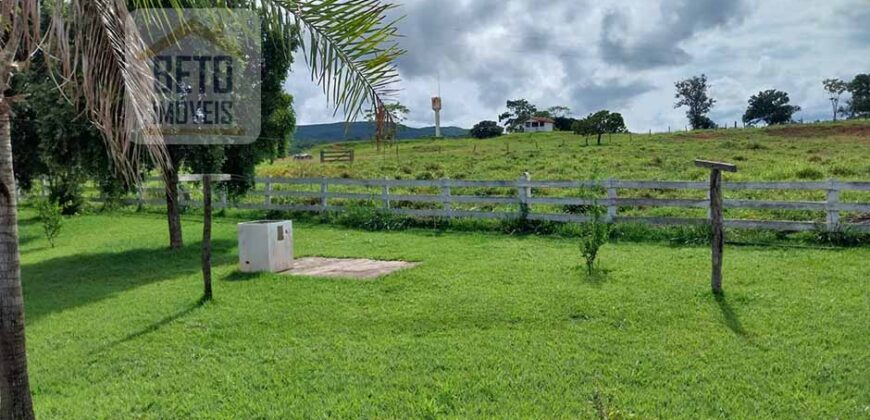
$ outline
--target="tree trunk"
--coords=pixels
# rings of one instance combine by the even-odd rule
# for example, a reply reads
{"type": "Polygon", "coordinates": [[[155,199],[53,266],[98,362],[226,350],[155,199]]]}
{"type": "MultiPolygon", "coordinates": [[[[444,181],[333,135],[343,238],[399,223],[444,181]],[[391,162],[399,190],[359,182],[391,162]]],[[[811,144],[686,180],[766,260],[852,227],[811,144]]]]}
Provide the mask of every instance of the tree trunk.
{"type": "Polygon", "coordinates": [[[203,300],[212,300],[211,269],[211,244],[212,204],[211,181],[209,175],[203,175],[203,212],[204,216],[203,225],[202,254],[202,269],[204,285],[204,289],[203,300]]]}
{"type": "Polygon", "coordinates": [[[165,168],[163,176],[164,180],[167,206],[167,216],[169,231],[171,249],[179,249],[184,246],[181,223],[178,189],[178,174],[175,161],[173,158],[172,166],[165,168]]]}
{"type": "Polygon", "coordinates": [[[10,113],[9,105],[4,100],[0,91],[0,419],[34,419],[27,369],[24,308],[21,284],[17,221],[17,202],[12,160],[10,113]]]}
{"type": "Polygon", "coordinates": [[[597,141],[597,145],[600,146],[602,144],[601,141],[602,137],[602,133],[598,133],[597,141]]]}

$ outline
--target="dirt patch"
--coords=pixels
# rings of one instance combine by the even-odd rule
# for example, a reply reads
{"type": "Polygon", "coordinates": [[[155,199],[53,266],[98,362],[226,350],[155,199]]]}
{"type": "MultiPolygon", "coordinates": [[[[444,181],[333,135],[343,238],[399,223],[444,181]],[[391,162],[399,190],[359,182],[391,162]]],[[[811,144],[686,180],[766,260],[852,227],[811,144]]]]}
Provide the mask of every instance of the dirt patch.
{"type": "Polygon", "coordinates": [[[341,278],[363,280],[372,280],[404,269],[416,267],[418,263],[399,261],[380,261],[364,259],[347,259],[311,257],[296,260],[291,269],[282,273],[284,275],[319,277],[330,278],[341,278]]]}
{"type": "Polygon", "coordinates": [[[870,125],[861,125],[859,126],[793,126],[778,128],[774,128],[766,130],[767,135],[787,138],[806,138],[817,137],[838,136],[861,137],[870,138],[870,125]]]}
{"type": "Polygon", "coordinates": [[[729,133],[718,131],[705,131],[703,132],[698,132],[693,134],[692,137],[693,139],[708,140],[712,140],[719,139],[727,137],[731,135],[731,133],[729,133]]]}

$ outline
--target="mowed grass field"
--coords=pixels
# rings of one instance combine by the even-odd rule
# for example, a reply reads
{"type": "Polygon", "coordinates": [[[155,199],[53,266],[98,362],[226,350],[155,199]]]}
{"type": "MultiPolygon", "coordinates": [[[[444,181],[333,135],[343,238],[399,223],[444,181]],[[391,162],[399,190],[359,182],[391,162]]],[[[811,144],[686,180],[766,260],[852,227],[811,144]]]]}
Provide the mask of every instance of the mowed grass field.
{"type": "Polygon", "coordinates": [[[517,134],[486,140],[466,139],[423,140],[400,142],[397,150],[378,151],[371,142],[345,144],[355,150],[356,160],[353,164],[320,164],[318,158],[319,148],[312,150],[314,161],[279,160],[260,168],[261,175],[300,177],[341,177],[358,178],[437,179],[442,178],[479,180],[516,179],[526,170],[539,180],[587,179],[596,171],[599,176],[630,180],[699,180],[708,178],[708,172],[694,166],[693,160],[699,158],[736,163],[740,173],[727,176],[731,180],[769,180],[870,179],[870,121],[848,121],[846,122],[766,128],[719,130],[648,135],[642,134],[604,136],[604,146],[595,146],[595,138],[589,138],[590,146],[586,146],[584,138],[568,132],[517,134]]]}
{"type": "Polygon", "coordinates": [[[39,418],[435,418],[440,417],[557,418],[626,417],[651,418],[867,418],[870,413],[870,249],[812,249],[729,247],[726,254],[724,298],[714,298],[709,291],[709,249],[621,243],[606,245],[601,255],[604,275],[589,279],[582,271],[577,243],[566,239],[423,231],[373,233],[305,223],[295,226],[296,255],[419,261],[421,266],[371,282],[238,274],[234,219],[218,218],[215,223],[215,301],[200,305],[199,236],[202,228],[193,215],[183,220],[188,247],[179,252],[168,251],[164,216],[142,213],[87,215],[69,219],[55,249],[49,247],[33,214],[25,208],[20,222],[29,359],[36,411],[39,418]]]}

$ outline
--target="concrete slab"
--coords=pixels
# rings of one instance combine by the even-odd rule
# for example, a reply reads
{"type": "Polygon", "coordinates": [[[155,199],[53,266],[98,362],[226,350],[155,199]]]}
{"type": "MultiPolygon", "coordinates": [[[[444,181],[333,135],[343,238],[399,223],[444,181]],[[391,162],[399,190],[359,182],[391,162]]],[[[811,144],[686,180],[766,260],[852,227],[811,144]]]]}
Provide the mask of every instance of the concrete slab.
{"type": "Polygon", "coordinates": [[[418,263],[399,261],[380,261],[365,259],[348,259],[313,257],[295,259],[291,269],[280,274],[286,275],[334,278],[343,278],[363,280],[375,279],[400,270],[415,267],[418,263]]]}

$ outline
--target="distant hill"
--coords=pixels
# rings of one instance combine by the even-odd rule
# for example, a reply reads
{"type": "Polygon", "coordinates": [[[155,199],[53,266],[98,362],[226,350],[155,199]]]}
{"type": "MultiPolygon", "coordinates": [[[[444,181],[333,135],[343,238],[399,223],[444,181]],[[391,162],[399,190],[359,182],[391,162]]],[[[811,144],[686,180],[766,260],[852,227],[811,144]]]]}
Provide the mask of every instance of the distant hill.
{"type": "MultiPolygon", "coordinates": [[[[320,144],[351,141],[366,141],[371,140],[374,134],[373,124],[369,122],[355,122],[348,125],[342,122],[338,123],[307,125],[297,126],[292,146],[295,151],[306,149],[320,144]]],[[[435,127],[414,128],[401,125],[397,131],[397,139],[402,140],[425,138],[434,136],[435,127]]],[[[468,137],[468,130],[457,127],[442,127],[442,136],[447,137],[468,137]]]]}

